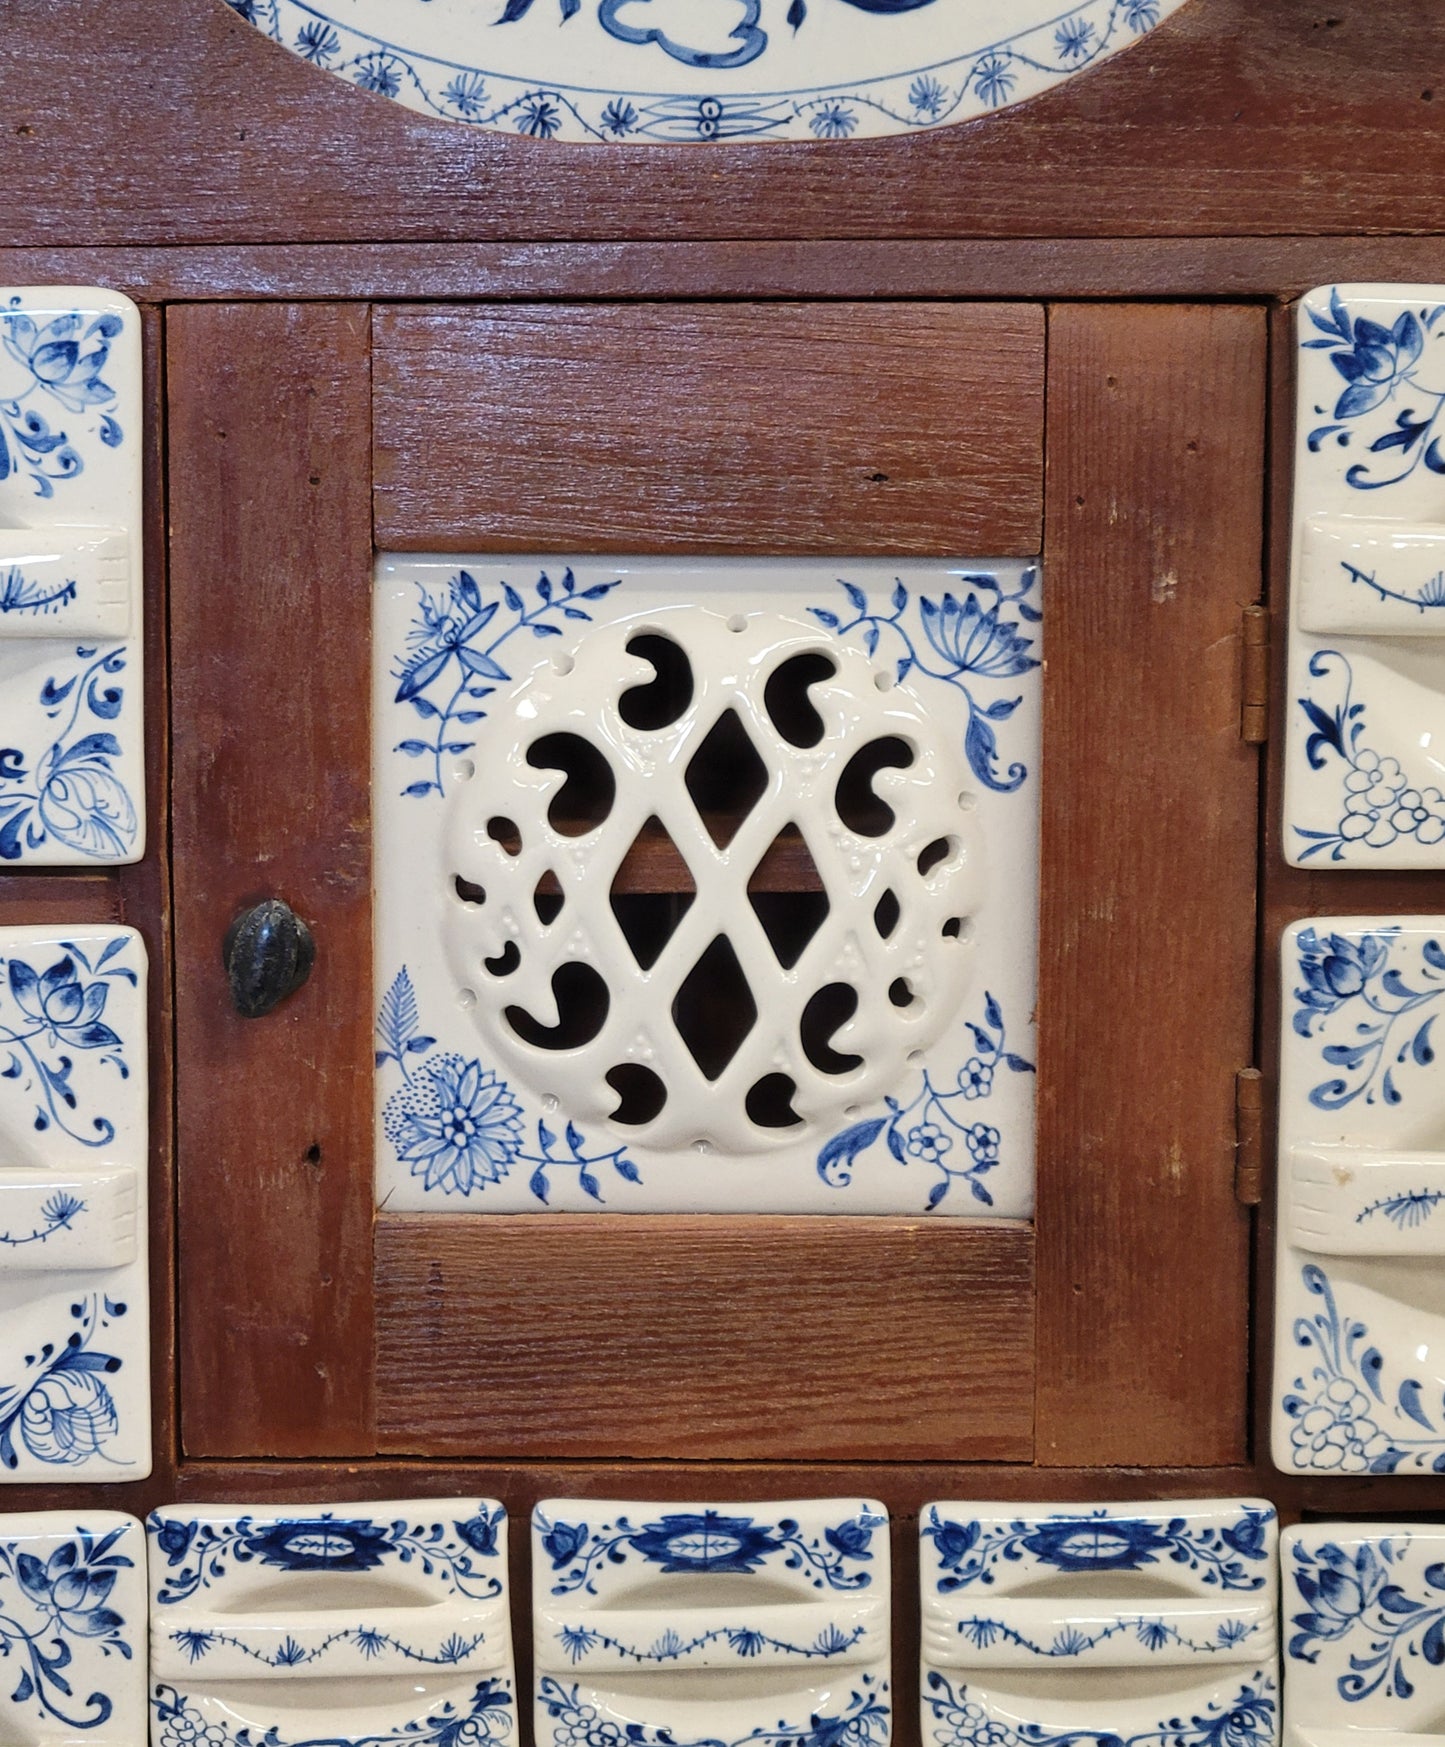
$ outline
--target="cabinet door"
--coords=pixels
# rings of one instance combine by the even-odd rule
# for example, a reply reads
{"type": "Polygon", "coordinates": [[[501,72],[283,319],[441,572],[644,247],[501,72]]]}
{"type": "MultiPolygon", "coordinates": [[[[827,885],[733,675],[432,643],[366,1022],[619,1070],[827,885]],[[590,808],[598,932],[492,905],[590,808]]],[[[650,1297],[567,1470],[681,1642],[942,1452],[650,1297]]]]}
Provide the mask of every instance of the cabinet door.
{"type": "Polygon", "coordinates": [[[168,325],[183,1443],[187,1456],[623,1456],[1209,1466],[1244,1458],[1248,1215],[1232,1198],[1234,1073],[1251,1059],[1257,756],[1239,737],[1240,611],[1259,594],[1265,343],[1263,315],[1241,308],[838,303],[550,307],[185,306],[168,325]],[[1042,558],[1047,618],[1037,1212],[1034,1222],[903,1218],[377,1213],[373,1185],[369,638],[374,553],[578,553],[1042,558]],[[239,909],[275,894],[313,927],[317,967],[301,991],[262,1020],[235,1015],[220,964],[221,938],[239,909]]]}

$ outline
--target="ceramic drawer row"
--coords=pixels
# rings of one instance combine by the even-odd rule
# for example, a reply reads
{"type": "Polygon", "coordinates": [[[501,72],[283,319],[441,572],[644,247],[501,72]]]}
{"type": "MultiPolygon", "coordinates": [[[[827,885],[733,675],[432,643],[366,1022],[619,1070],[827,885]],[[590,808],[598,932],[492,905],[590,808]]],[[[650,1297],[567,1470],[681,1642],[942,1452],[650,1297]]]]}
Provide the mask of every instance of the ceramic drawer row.
{"type": "MultiPolygon", "coordinates": [[[[504,1507],[492,1500],[414,1500],[361,1506],[166,1507],[143,1526],[120,1514],[81,1512],[0,1518],[0,1659],[18,1672],[0,1701],[0,1739],[156,1747],[510,1747],[517,1734],[504,1507]]],[[[883,1747],[893,1732],[890,1523],[881,1503],[853,1498],[758,1504],[544,1500],[532,1519],[533,1727],[537,1747],[883,1747]]],[[[1144,1506],[928,1505],[920,1519],[922,1728],[935,1747],[1068,1747],[1106,1738],[1148,1747],[1269,1747],[1276,1739],[1276,1529],[1268,1504],[1231,1500],[1144,1506]]]]}

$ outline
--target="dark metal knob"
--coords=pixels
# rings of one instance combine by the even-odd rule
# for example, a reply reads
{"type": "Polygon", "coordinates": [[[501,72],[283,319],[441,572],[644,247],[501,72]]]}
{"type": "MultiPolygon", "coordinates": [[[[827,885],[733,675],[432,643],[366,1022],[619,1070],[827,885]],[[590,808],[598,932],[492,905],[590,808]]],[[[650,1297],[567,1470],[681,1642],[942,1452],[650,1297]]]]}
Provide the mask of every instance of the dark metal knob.
{"type": "Polygon", "coordinates": [[[306,924],[282,901],[272,897],[236,915],[223,942],[222,957],[235,1007],[242,1018],[263,1017],[304,984],[314,964],[315,941],[306,924]]]}

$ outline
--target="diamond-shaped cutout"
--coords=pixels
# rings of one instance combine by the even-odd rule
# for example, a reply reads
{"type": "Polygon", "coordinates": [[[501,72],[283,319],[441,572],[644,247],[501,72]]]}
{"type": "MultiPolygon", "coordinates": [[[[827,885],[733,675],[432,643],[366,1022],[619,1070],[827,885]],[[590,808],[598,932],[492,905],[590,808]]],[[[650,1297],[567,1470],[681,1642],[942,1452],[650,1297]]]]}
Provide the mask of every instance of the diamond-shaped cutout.
{"type": "Polygon", "coordinates": [[[719,935],[712,941],[679,988],[672,1009],[675,1026],[700,1069],[709,1080],[716,1081],[731,1062],[757,1019],[757,1009],[744,971],[726,935],[719,935]]]}
{"type": "Polygon", "coordinates": [[[656,963],[695,899],[696,887],[687,864],[661,820],[654,815],[645,822],[615,874],[609,897],[613,913],[641,970],[649,970],[656,963]]]}
{"type": "Polygon", "coordinates": [[[686,786],[716,846],[725,849],[768,788],[768,772],[735,711],[729,708],[718,718],[689,763],[685,775],[686,786]]]}
{"type": "Polygon", "coordinates": [[[796,824],[789,824],[778,834],[755,868],[748,885],[748,899],[782,967],[792,969],[829,913],[829,902],[819,873],[808,846],[796,824]]]}

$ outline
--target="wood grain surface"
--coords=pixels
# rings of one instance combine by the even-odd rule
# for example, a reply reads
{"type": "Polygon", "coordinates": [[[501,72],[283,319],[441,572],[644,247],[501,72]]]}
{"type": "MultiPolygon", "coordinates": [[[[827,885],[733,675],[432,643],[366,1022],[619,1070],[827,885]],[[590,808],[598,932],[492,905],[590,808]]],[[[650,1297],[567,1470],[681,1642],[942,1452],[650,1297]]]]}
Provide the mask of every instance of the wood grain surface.
{"type": "Polygon", "coordinates": [[[1034,100],[966,125],[879,142],[587,147],[500,136],[421,116],[313,68],[262,36],[219,0],[151,0],[139,7],[94,0],[7,0],[1,72],[6,124],[0,131],[0,170],[10,243],[153,243],[675,237],[1017,237],[1436,230],[1439,186],[1445,171],[1445,109],[1438,99],[1439,13],[1436,0],[1267,0],[1192,0],[1137,46],[1034,100]]]}
{"type": "Polygon", "coordinates": [[[1039,1461],[1059,1465],[1238,1463],[1246,1454],[1249,1216],[1232,1196],[1234,1073],[1252,1062],[1258,752],[1240,740],[1241,612],[1262,591],[1266,315],[1243,307],[1056,306],[1050,313],[1049,446],[1044,567],[1048,637],[1045,700],[1039,1172],[1039,1461]]]}
{"type": "Polygon", "coordinates": [[[1039,546],[1042,480],[1043,318],[1037,306],[835,305],[438,308],[379,308],[375,318],[375,536],[380,549],[630,552],[875,553],[1034,555],[1039,546]]]}
{"type": "Polygon", "coordinates": [[[833,1218],[382,1215],[377,1226],[377,1349],[379,1445],[384,1452],[532,1458],[594,1456],[854,1460],[1027,1459],[1033,1449],[1033,1235],[1027,1226],[833,1218]]]}
{"type": "Polygon", "coordinates": [[[372,1452],[371,1261],[372,1190],[369,728],[370,663],[369,324],[365,306],[249,305],[178,308],[169,315],[176,994],[183,1439],[189,1453],[309,1455],[372,1452]],[[307,985],[264,1019],[242,1020],[232,1006],[221,961],[222,938],[237,912],[267,896],[283,897],[314,931],[317,965],[307,985]]]}

